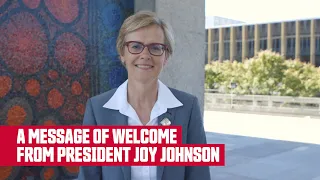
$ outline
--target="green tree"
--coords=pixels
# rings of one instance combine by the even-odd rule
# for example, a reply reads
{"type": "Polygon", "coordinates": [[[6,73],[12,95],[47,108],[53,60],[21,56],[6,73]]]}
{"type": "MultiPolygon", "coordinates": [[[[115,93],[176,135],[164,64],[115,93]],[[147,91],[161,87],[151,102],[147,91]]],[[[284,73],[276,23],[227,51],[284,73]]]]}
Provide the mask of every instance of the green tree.
{"type": "Polygon", "coordinates": [[[319,68],[317,68],[310,64],[308,64],[298,61],[294,60],[296,61],[286,61],[286,67],[287,67],[284,73],[285,75],[282,85],[280,89],[281,95],[288,96],[298,96],[311,97],[317,95],[320,91],[320,82],[319,84],[320,75],[319,68]]]}
{"type": "Polygon", "coordinates": [[[245,62],[247,68],[246,79],[247,83],[252,94],[271,95],[275,92],[279,92],[279,86],[284,76],[284,71],[286,67],[284,63],[285,62],[284,57],[277,53],[269,51],[263,51],[259,52],[257,56],[245,62]]]}
{"type": "Polygon", "coordinates": [[[285,60],[284,57],[277,53],[269,51],[260,51],[258,55],[242,63],[235,61],[232,62],[228,61],[224,61],[221,63],[216,61],[206,65],[205,71],[206,75],[206,88],[217,89],[222,93],[250,94],[269,95],[298,96],[311,97],[316,96],[320,96],[320,68],[315,67],[312,65],[303,63],[297,60],[285,60]],[[238,85],[234,89],[229,85],[234,84],[238,85]]]}

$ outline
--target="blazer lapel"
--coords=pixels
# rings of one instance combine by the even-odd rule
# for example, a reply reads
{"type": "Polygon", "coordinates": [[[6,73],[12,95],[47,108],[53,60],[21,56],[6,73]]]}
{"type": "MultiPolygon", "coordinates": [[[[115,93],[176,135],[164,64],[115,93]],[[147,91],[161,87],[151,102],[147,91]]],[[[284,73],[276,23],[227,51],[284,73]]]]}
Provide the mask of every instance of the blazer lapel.
{"type": "MultiPolygon", "coordinates": [[[[163,114],[158,117],[158,125],[163,126],[163,124],[161,123],[166,117],[171,123],[171,125],[176,125],[175,120],[175,108],[171,108],[173,109],[168,109],[166,113],[163,114]]],[[[162,180],[162,178],[164,171],[164,166],[158,166],[157,169],[157,180],[162,180]]]]}
{"type": "Polygon", "coordinates": [[[124,180],[131,180],[131,166],[121,166],[122,171],[124,176],[124,180]]]}
{"type": "Polygon", "coordinates": [[[163,124],[161,123],[163,119],[164,120],[166,117],[171,123],[171,125],[176,125],[175,120],[175,108],[171,108],[173,109],[167,109],[167,111],[163,114],[158,117],[158,125],[162,126],[163,124]]]}
{"type": "MultiPolygon", "coordinates": [[[[106,114],[106,118],[107,116],[109,120],[107,124],[107,125],[118,126],[124,126],[128,125],[128,118],[127,116],[122,114],[119,111],[115,110],[111,110],[109,108],[107,113],[106,114]]],[[[124,180],[131,180],[131,166],[120,166],[124,176],[124,180]]]]}
{"type": "MultiPolygon", "coordinates": [[[[113,125],[117,125],[121,126],[124,125],[128,125],[128,118],[127,116],[122,114],[118,111],[116,111],[116,112],[113,125]]],[[[124,180],[131,180],[131,166],[121,166],[122,171],[124,176],[124,180]]]]}
{"type": "MultiPolygon", "coordinates": [[[[107,119],[111,120],[105,125],[116,125],[120,126],[124,125],[128,125],[128,117],[122,114],[118,111],[113,110],[109,110],[109,111],[110,112],[106,113],[106,117],[110,117],[107,119]]],[[[177,125],[177,123],[175,121],[175,108],[171,108],[173,109],[168,109],[167,112],[166,112],[158,117],[158,125],[162,126],[161,121],[166,118],[171,122],[171,125],[177,125]]],[[[124,176],[124,180],[131,180],[131,166],[121,166],[122,171],[124,176]]],[[[157,180],[162,180],[162,178],[164,170],[164,166],[158,166],[157,169],[157,180]]]]}
{"type": "Polygon", "coordinates": [[[104,115],[106,119],[109,119],[103,123],[105,124],[103,125],[109,125],[114,126],[112,125],[119,126],[124,126],[128,125],[128,118],[127,116],[122,114],[117,110],[107,109],[107,111],[102,115],[104,115]]]}

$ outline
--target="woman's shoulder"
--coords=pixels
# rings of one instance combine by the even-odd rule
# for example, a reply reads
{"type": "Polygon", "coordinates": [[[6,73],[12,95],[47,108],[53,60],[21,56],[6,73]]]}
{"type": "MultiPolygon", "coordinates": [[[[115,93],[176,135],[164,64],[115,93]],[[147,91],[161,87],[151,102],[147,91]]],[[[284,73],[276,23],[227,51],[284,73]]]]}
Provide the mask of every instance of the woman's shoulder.
{"type": "Polygon", "coordinates": [[[184,104],[192,102],[195,100],[197,100],[196,96],[191,94],[192,93],[190,93],[180,90],[174,88],[168,87],[172,93],[178,100],[182,102],[182,104],[184,104]]]}
{"type": "Polygon", "coordinates": [[[97,95],[93,96],[90,98],[88,99],[90,100],[92,104],[101,105],[101,106],[107,102],[114,94],[116,92],[117,88],[116,88],[109,90],[105,92],[101,93],[97,95]]]}

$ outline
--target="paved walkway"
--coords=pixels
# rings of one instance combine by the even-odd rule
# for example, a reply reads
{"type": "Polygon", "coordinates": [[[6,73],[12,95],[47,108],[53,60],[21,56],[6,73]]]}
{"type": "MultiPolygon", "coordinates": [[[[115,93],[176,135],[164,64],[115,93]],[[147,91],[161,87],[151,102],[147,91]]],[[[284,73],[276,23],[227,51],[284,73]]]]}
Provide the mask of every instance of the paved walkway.
{"type": "Polygon", "coordinates": [[[209,143],[222,143],[226,144],[226,167],[211,167],[212,180],[320,180],[320,119],[309,117],[292,117],[282,116],[262,115],[239,113],[218,112],[212,111],[206,111],[204,115],[205,126],[209,143]]]}

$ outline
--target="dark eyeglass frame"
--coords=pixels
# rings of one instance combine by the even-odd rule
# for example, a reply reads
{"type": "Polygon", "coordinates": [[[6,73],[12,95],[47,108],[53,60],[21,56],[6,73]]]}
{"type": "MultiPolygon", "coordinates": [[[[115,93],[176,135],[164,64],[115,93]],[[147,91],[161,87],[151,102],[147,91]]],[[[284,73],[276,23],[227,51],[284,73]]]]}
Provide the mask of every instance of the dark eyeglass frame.
{"type": "Polygon", "coordinates": [[[136,41],[128,41],[127,43],[126,41],[124,45],[127,46],[129,52],[132,54],[140,54],[145,48],[146,47],[147,47],[150,54],[154,56],[162,56],[165,51],[168,51],[168,49],[167,45],[160,43],[151,43],[147,45],[143,44],[142,42],[136,41]],[[141,44],[143,48],[142,49],[140,52],[136,53],[131,52],[129,47],[128,45],[131,43],[136,43],[141,44]],[[149,47],[153,45],[159,45],[163,46],[163,51],[160,55],[156,55],[151,52],[149,47]]]}

